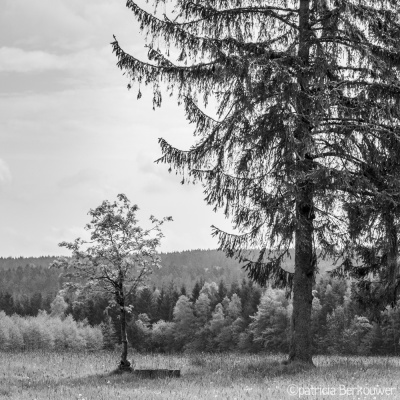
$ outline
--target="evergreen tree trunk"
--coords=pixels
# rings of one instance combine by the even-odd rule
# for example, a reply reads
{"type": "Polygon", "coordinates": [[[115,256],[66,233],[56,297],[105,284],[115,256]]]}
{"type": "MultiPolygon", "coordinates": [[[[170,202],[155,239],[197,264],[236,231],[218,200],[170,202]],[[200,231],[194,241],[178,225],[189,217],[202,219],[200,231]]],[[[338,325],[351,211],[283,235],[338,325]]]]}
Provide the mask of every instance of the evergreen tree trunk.
{"type": "Polygon", "coordinates": [[[386,236],[388,249],[387,256],[388,278],[388,283],[390,288],[392,288],[391,293],[393,296],[392,305],[396,304],[398,292],[398,279],[399,275],[398,254],[398,250],[397,229],[395,223],[393,211],[388,208],[384,216],[386,225],[386,236]]]}
{"type": "Polygon", "coordinates": [[[314,215],[312,207],[312,191],[308,183],[301,191],[300,197],[297,207],[298,226],[295,233],[295,268],[293,284],[293,308],[291,330],[291,340],[289,357],[289,361],[299,361],[307,363],[312,363],[312,333],[311,329],[312,293],[312,287],[314,278],[315,264],[316,264],[313,246],[313,223],[314,215]]]}
{"type": "Polygon", "coordinates": [[[296,215],[297,225],[295,233],[295,269],[293,283],[293,309],[291,329],[291,340],[289,356],[289,361],[298,361],[312,364],[312,342],[311,321],[312,299],[312,287],[314,278],[315,262],[313,243],[313,222],[314,218],[313,199],[313,186],[307,177],[314,165],[310,156],[311,150],[308,146],[311,142],[311,123],[306,117],[310,112],[310,102],[308,98],[308,90],[309,78],[307,70],[309,64],[310,42],[309,16],[310,0],[300,0],[299,25],[300,30],[298,55],[302,63],[302,67],[298,75],[298,82],[300,89],[300,94],[297,99],[297,106],[300,117],[295,136],[300,143],[301,151],[297,154],[298,192],[296,203],[296,215]]]}

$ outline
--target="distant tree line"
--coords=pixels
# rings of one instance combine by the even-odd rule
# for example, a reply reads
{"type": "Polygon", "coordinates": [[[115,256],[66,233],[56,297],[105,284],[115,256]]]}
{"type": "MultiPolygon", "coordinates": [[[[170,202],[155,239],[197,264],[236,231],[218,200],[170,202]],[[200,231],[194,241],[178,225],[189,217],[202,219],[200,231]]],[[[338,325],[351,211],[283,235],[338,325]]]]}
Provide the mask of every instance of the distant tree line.
{"type": "MultiPolygon", "coordinates": [[[[173,281],[177,287],[184,286],[191,290],[195,281],[201,276],[204,280],[218,282],[222,279],[226,285],[230,285],[245,278],[246,274],[241,268],[241,264],[234,259],[227,258],[222,251],[212,250],[191,250],[187,251],[166,253],[160,253],[162,267],[151,275],[150,280],[151,284],[159,288],[166,287],[173,281]]],[[[12,304],[21,304],[26,309],[30,308],[26,305],[33,296],[39,297],[39,292],[43,302],[36,310],[42,309],[49,310],[50,303],[58,292],[63,286],[64,281],[59,270],[48,268],[56,257],[45,256],[33,258],[13,257],[4,258],[0,257],[0,294],[8,294],[12,296],[12,304]]],[[[332,262],[328,260],[320,263],[321,274],[332,268],[332,262]]],[[[288,259],[287,266],[288,270],[293,270],[293,259],[288,259]]],[[[19,310],[19,315],[35,315],[35,312],[26,312],[19,310]]]]}
{"type": "MultiPolygon", "coordinates": [[[[284,291],[270,288],[264,289],[246,280],[228,285],[222,279],[218,283],[205,281],[201,277],[190,290],[184,285],[178,286],[172,281],[167,285],[160,288],[154,286],[142,287],[130,300],[134,308],[129,317],[127,333],[130,345],[138,351],[167,352],[202,351],[287,352],[289,347],[290,321],[292,310],[292,300],[287,298],[284,291]]],[[[108,306],[108,301],[101,295],[64,292],[64,295],[42,298],[39,293],[25,298],[25,302],[16,301],[7,293],[0,294],[0,350],[33,348],[56,349],[113,349],[119,340],[118,319],[118,309],[108,306]]],[[[326,277],[321,277],[315,286],[312,308],[312,328],[314,353],[322,354],[400,355],[400,307],[380,309],[379,304],[368,303],[365,298],[361,301],[354,285],[345,280],[326,277]]]]}
{"type": "MultiPolygon", "coordinates": [[[[160,253],[162,268],[154,272],[150,278],[151,284],[157,287],[168,286],[169,282],[174,281],[177,286],[184,286],[191,288],[198,277],[202,276],[205,280],[218,282],[222,277],[228,285],[242,279],[246,275],[237,261],[226,257],[223,252],[215,250],[191,250],[179,252],[160,253]]],[[[25,295],[31,296],[38,291],[45,297],[50,293],[53,297],[63,287],[63,282],[61,271],[54,269],[49,269],[49,266],[57,257],[43,256],[45,257],[14,258],[10,257],[6,258],[0,257],[0,293],[10,293],[15,300],[25,295]]]]}
{"type": "Polygon", "coordinates": [[[56,295],[55,293],[51,293],[45,297],[41,292],[36,292],[30,295],[24,295],[18,296],[14,298],[12,294],[8,292],[0,293],[0,310],[4,311],[8,315],[17,314],[21,316],[37,316],[40,310],[50,311],[51,303],[54,299],[56,295]]]}

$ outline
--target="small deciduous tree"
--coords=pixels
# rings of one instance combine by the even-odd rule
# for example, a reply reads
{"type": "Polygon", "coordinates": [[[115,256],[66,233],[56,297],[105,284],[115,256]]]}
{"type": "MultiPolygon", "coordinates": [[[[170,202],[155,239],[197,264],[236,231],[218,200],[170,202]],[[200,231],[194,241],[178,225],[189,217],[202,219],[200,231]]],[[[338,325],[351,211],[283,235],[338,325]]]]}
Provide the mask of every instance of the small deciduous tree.
{"type": "Polygon", "coordinates": [[[191,341],[194,335],[195,323],[195,318],[193,309],[193,305],[187,297],[182,295],[179,298],[174,308],[173,312],[173,316],[175,324],[175,343],[178,350],[182,349],[185,345],[187,343],[191,341]]]}
{"type": "Polygon", "coordinates": [[[61,319],[65,319],[65,313],[68,307],[68,305],[64,298],[60,294],[56,296],[56,297],[51,304],[51,311],[50,315],[53,317],[57,317],[61,319]]]}
{"type": "Polygon", "coordinates": [[[79,238],[70,243],[64,241],[59,245],[72,251],[71,259],[63,258],[57,259],[52,265],[58,267],[66,267],[70,273],[66,275],[73,279],[68,285],[73,288],[77,286],[87,289],[99,290],[109,295],[110,302],[118,304],[120,311],[120,325],[122,348],[120,370],[131,370],[130,363],[127,358],[126,314],[130,311],[130,307],[127,303],[128,296],[147,278],[154,268],[158,268],[160,260],[156,250],[163,235],[160,228],[163,222],[173,220],[170,216],[159,220],[153,216],[149,217],[153,227],[145,230],[139,226],[136,217],[138,205],[131,205],[127,197],[123,194],[118,194],[116,202],[103,201],[101,205],[89,211],[92,221],[84,228],[91,233],[89,242],[79,238]]]}
{"type": "Polygon", "coordinates": [[[253,321],[249,327],[253,335],[254,341],[261,344],[263,348],[274,351],[287,351],[289,343],[288,336],[289,321],[288,312],[288,302],[283,291],[271,291],[267,290],[263,296],[257,312],[253,318],[252,316],[253,321]]]}

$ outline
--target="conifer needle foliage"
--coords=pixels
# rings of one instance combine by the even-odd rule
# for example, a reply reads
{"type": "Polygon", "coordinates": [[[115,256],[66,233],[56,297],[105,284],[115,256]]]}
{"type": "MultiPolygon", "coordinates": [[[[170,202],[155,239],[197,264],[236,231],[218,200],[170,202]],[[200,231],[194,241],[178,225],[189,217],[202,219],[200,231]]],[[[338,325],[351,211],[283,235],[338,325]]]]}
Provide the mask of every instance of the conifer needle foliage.
{"type": "MultiPolygon", "coordinates": [[[[399,143],[400,55],[400,6],[396,0],[179,0],[172,2],[155,0],[153,14],[133,1],[125,3],[139,22],[141,30],[147,34],[148,61],[140,60],[125,52],[116,38],[112,45],[118,60],[118,67],[126,73],[130,81],[128,87],[134,83],[143,84],[153,87],[153,107],[161,107],[163,90],[176,95],[194,129],[198,141],[188,150],[181,150],[161,138],[159,142],[163,155],[158,161],[183,174],[185,181],[203,183],[206,203],[223,210],[240,234],[232,234],[213,227],[213,235],[218,237],[221,249],[244,262],[250,277],[261,284],[272,281],[276,286],[294,288],[293,347],[290,357],[310,361],[309,325],[312,295],[312,282],[317,266],[317,247],[321,250],[318,255],[341,255],[349,241],[349,223],[343,211],[343,205],[357,201],[368,188],[376,194],[375,187],[366,171],[376,159],[370,154],[383,155],[388,153],[382,141],[399,143]],[[284,258],[295,245],[295,271],[292,275],[282,268],[284,258]],[[210,115],[206,106],[211,101],[218,104],[215,115],[210,115]],[[257,258],[250,258],[247,249],[261,249],[257,258]]],[[[388,192],[389,199],[397,200],[388,192]]]]}

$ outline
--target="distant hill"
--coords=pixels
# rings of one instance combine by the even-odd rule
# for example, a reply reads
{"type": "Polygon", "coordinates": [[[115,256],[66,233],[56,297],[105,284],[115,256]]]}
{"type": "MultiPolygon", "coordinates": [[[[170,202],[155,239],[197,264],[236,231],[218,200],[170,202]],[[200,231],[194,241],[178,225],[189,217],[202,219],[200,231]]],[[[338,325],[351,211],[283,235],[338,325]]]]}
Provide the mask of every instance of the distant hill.
{"type": "Polygon", "coordinates": [[[24,267],[28,265],[33,266],[37,266],[48,267],[52,261],[54,261],[56,257],[54,256],[43,256],[39,257],[15,257],[17,258],[10,257],[4,258],[0,256],[0,271],[4,270],[8,270],[15,269],[19,267],[24,267]]]}
{"type": "MultiPolygon", "coordinates": [[[[162,268],[153,272],[150,280],[150,284],[160,287],[168,285],[173,281],[177,287],[184,285],[189,289],[193,287],[196,281],[200,279],[218,282],[222,279],[228,284],[243,279],[246,275],[237,261],[226,257],[223,252],[215,250],[191,250],[182,252],[160,253],[162,268]]],[[[36,257],[0,258],[0,292],[11,291],[17,295],[30,295],[38,291],[51,293],[56,292],[60,289],[62,283],[59,278],[60,270],[49,269],[49,265],[57,258],[53,256],[36,257]]]]}
{"type": "MultiPolygon", "coordinates": [[[[226,257],[223,252],[216,250],[202,250],[198,249],[179,252],[161,253],[162,268],[154,272],[150,279],[150,284],[160,287],[170,285],[172,281],[178,287],[185,285],[187,289],[191,290],[197,280],[202,279],[209,282],[213,281],[218,282],[222,279],[228,285],[248,277],[237,260],[226,257]]],[[[12,292],[15,296],[26,295],[31,295],[36,292],[40,292],[44,295],[56,293],[62,287],[62,281],[60,277],[60,271],[47,268],[56,257],[50,256],[36,257],[0,258],[0,292],[12,292]]],[[[332,262],[328,260],[322,260],[319,264],[320,275],[332,268],[332,262]]],[[[294,270],[294,250],[292,250],[284,268],[290,271],[294,270]]]]}

